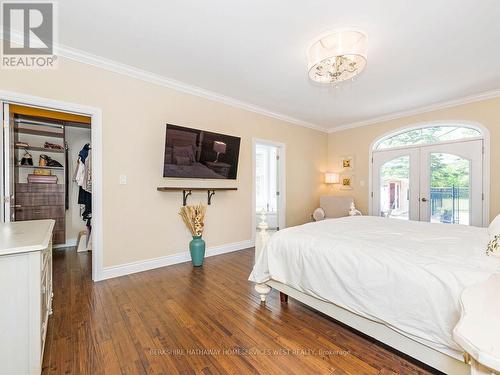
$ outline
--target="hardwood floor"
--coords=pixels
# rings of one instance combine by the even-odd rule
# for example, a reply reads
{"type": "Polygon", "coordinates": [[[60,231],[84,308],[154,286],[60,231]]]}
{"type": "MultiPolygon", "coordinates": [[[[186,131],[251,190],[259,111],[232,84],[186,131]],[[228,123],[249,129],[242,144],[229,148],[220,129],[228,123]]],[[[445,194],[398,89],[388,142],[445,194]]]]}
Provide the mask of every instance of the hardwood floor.
{"type": "Polygon", "coordinates": [[[285,304],[280,303],[279,294],[273,290],[265,306],[261,305],[251,283],[247,281],[253,260],[253,249],[207,258],[202,268],[193,268],[190,262],[96,283],[91,282],[91,259],[88,253],[77,253],[73,250],[54,250],[54,313],[50,319],[42,374],[50,374],[299,374],[429,374],[426,370],[406,360],[324,316],[317,313],[291,299],[285,304]]]}

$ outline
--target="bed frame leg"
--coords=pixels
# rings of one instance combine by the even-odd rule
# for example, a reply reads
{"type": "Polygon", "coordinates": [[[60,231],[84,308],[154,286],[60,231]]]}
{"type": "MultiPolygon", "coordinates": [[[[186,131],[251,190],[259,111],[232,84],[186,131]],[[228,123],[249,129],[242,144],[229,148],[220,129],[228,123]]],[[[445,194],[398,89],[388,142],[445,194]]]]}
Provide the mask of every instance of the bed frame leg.
{"type": "Polygon", "coordinates": [[[260,296],[261,302],[265,304],[267,296],[270,293],[271,289],[272,288],[265,284],[256,284],[255,287],[255,289],[260,296]]]}
{"type": "Polygon", "coordinates": [[[288,295],[282,292],[280,292],[280,302],[282,303],[286,303],[284,304],[288,303],[288,295]]]}

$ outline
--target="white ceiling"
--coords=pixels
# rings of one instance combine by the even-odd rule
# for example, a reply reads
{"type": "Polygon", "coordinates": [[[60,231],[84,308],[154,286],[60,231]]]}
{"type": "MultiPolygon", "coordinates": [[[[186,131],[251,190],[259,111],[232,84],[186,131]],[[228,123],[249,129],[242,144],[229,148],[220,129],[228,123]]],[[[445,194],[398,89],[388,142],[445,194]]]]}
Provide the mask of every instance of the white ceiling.
{"type": "Polygon", "coordinates": [[[316,0],[310,1],[288,0],[214,0],[209,2],[188,0],[127,0],[113,1],[91,0],[65,0],[59,2],[59,42],[64,45],[226,96],[292,118],[332,130],[341,126],[500,88],[500,0],[360,0],[356,1],[316,0]],[[368,36],[368,66],[356,81],[335,89],[315,86],[308,81],[306,69],[306,47],[319,34],[339,27],[354,27],[364,30],[368,36]]]}

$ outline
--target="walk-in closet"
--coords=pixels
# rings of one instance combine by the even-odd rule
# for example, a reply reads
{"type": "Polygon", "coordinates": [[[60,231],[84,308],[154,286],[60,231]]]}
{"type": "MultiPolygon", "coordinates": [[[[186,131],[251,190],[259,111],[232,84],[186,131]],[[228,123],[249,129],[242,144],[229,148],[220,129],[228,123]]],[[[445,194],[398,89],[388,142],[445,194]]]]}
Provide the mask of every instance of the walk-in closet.
{"type": "Polygon", "coordinates": [[[48,219],[54,219],[53,246],[77,246],[80,251],[91,250],[92,218],[92,172],[91,118],[86,116],[8,103],[4,103],[2,108],[4,124],[3,137],[2,167],[3,171],[2,188],[3,201],[1,214],[4,221],[18,221],[48,219]]]}

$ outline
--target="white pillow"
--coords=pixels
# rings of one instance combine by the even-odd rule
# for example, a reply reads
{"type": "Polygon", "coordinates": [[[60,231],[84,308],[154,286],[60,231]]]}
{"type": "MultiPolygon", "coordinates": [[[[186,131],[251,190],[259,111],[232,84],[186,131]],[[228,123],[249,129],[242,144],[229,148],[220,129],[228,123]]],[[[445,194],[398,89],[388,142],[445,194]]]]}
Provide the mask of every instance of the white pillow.
{"type": "Polygon", "coordinates": [[[325,219],[325,211],[321,208],[316,208],[313,213],[312,216],[315,222],[316,221],[320,221],[324,219],[325,219]]]}
{"type": "Polygon", "coordinates": [[[495,217],[495,218],[490,224],[488,228],[488,233],[490,237],[490,239],[493,239],[496,235],[500,235],[500,214],[495,217]]]}

